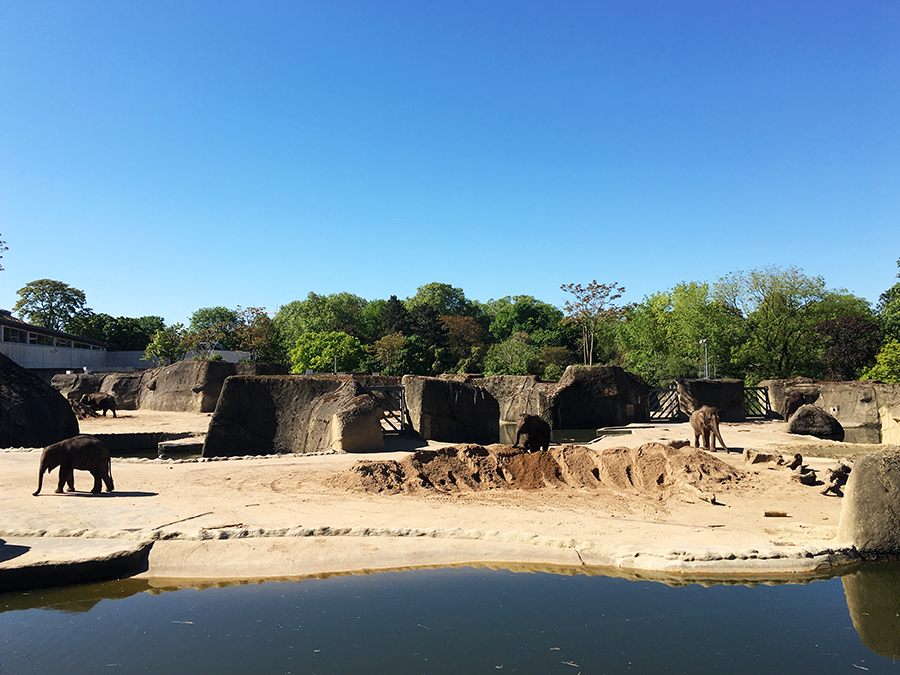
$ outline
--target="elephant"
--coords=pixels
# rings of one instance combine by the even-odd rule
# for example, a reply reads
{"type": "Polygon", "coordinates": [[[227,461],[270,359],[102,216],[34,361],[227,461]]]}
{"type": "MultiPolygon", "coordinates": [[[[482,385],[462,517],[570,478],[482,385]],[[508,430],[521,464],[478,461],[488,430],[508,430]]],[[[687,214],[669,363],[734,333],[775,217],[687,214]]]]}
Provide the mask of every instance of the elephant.
{"type": "Polygon", "coordinates": [[[114,418],[117,410],[115,399],[112,395],[98,392],[99,393],[85,394],[81,397],[80,403],[88,408],[95,413],[99,410],[103,410],[103,416],[106,416],[107,410],[111,410],[114,418]]]}
{"type": "Polygon", "coordinates": [[[537,415],[523,414],[518,417],[516,428],[516,439],[514,447],[519,447],[519,441],[522,434],[526,435],[526,439],[523,445],[524,449],[529,452],[533,452],[537,450],[548,450],[550,445],[551,429],[550,424],[537,415]]]}
{"type": "Polygon", "coordinates": [[[729,451],[719,431],[719,412],[717,408],[709,406],[703,406],[690,414],[690,423],[694,433],[694,446],[700,448],[699,439],[702,434],[703,442],[703,449],[706,450],[716,451],[716,437],[727,454],[729,451]]]}
{"type": "Polygon", "coordinates": [[[109,449],[96,437],[85,435],[79,435],[50,445],[44,448],[41,457],[37,490],[32,494],[36,496],[41,492],[43,475],[59,466],[59,478],[56,493],[63,493],[64,484],[68,484],[68,492],[74,492],[74,469],[90,471],[94,478],[94,484],[91,492],[95,494],[100,493],[102,488],[101,483],[105,483],[108,492],[113,492],[114,485],[111,473],[111,461],[109,449]]]}

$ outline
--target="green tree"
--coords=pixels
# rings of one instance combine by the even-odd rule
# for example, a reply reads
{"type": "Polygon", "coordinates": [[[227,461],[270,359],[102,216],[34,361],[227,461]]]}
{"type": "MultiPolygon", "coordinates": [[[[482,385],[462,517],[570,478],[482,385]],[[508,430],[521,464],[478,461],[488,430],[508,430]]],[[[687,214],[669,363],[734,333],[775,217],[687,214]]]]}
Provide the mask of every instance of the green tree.
{"type": "Polygon", "coordinates": [[[208,350],[214,349],[216,343],[221,344],[222,348],[228,350],[237,350],[239,341],[238,330],[238,312],[221,306],[197,309],[190,317],[188,329],[198,334],[202,342],[207,345],[208,350]]]}
{"type": "Polygon", "coordinates": [[[411,321],[409,316],[409,312],[403,302],[398,299],[396,295],[391,295],[386,302],[381,315],[381,329],[382,335],[385,335],[399,332],[405,335],[410,334],[411,321]]]}
{"type": "Polygon", "coordinates": [[[178,323],[166,327],[153,335],[145,350],[143,360],[158,360],[161,365],[167,365],[182,360],[187,353],[196,346],[196,335],[185,329],[183,324],[178,323]]]}
{"type": "MultiPolygon", "coordinates": [[[[882,329],[886,337],[890,339],[900,340],[900,281],[880,295],[876,308],[876,314],[882,329]]],[[[897,264],[900,268],[900,259],[897,264]]],[[[900,277],[900,273],[896,276],[900,277]]]]}
{"type": "Polygon", "coordinates": [[[601,331],[611,335],[610,326],[621,313],[621,309],[612,303],[620,298],[626,289],[615,284],[600,284],[595,280],[585,286],[578,284],[562,284],[561,290],[573,294],[574,300],[564,302],[565,322],[578,326],[582,332],[582,351],[584,363],[589,366],[593,364],[595,349],[595,338],[601,331]]]}
{"type": "Polygon", "coordinates": [[[900,382],[900,341],[893,339],[889,339],[884,345],[876,357],[876,362],[874,366],[862,372],[859,378],[865,380],[873,380],[888,383],[896,383],[900,382]]]}
{"type": "Polygon", "coordinates": [[[532,336],[540,331],[556,332],[560,329],[564,316],[562,311],[552,305],[537,300],[531,296],[509,296],[493,302],[494,311],[489,329],[492,338],[497,342],[503,342],[517,332],[525,332],[532,336]]]}
{"type": "Polygon", "coordinates": [[[143,351],[150,341],[153,334],[164,328],[164,321],[162,317],[150,316],[137,318],[123,317],[116,317],[103,313],[86,312],[73,317],[68,324],[68,331],[72,334],[106,343],[109,351],[143,351]]]}
{"type": "Polygon", "coordinates": [[[622,354],[622,365],[629,371],[639,375],[652,386],[663,386],[672,380],[684,377],[697,377],[708,359],[711,374],[726,376],[732,374],[731,359],[732,349],[741,342],[743,320],[737,313],[714,299],[706,283],[691,282],[677,284],[673,289],[646,297],[639,303],[626,307],[621,321],[616,325],[616,340],[622,354]]]}
{"type": "Polygon", "coordinates": [[[373,344],[372,348],[375,354],[377,360],[382,369],[382,373],[389,376],[398,374],[397,367],[400,362],[403,352],[408,340],[401,332],[396,332],[384,336],[373,344]]]}
{"type": "Polygon", "coordinates": [[[280,308],[274,319],[285,344],[293,345],[302,334],[309,332],[342,332],[359,337],[365,333],[361,324],[361,314],[368,301],[349,293],[341,293],[324,296],[311,292],[304,301],[294,301],[280,308]]]}
{"type": "Polygon", "coordinates": [[[366,354],[358,338],[338,331],[323,333],[308,332],[301,335],[290,353],[291,359],[291,371],[295,373],[303,373],[310,369],[316,372],[331,372],[336,364],[338,372],[350,372],[358,369],[361,361],[365,358],[366,354]]]}
{"type": "Polygon", "coordinates": [[[454,364],[452,368],[457,372],[481,372],[481,362],[485,355],[485,348],[481,326],[473,317],[465,316],[442,316],[441,321],[447,337],[447,349],[449,353],[449,360],[454,364]]]}
{"type": "Polygon", "coordinates": [[[263,307],[252,307],[244,308],[238,307],[236,326],[237,349],[248,352],[250,362],[274,363],[287,365],[290,361],[281,341],[275,323],[263,307]]]}
{"type": "Polygon", "coordinates": [[[486,375],[518,375],[537,374],[538,365],[537,360],[539,349],[530,342],[526,333],[520,332],[512,335],[508,340],[491,346],[485,358],[484,369],[486,375]]]}
{"type": "Polygon", "coordinates": [[[878,324],[872,316],[855,314],[821,321],[816,326],[816,331],[827,340],[827,347],[823,355],[823,360],[828,367],[827,378],[835,380],[853,380],[861,370],[871,365],[879,351],[883,338],[883,334],[878,324]]]}
{"type": "Polygon", "coordinates": [[[769,266],[745,272],[734,272],[720,279],[715,286],[715,298],[746,320],[741,345],[733,350],[733,363],[750,382],[773,378],[785,378],[801,375],[812,377],[823,376],[826,367],[822,359],[826,346],[824,338],[816,331],[816,325],[823,320],[869,310],[866,301],[843,291],[827,291],[823,277],[808,277],[797,267],[780,268],[769,266]]]}
{"type": "Polygon", "coordinates": [[[412,310],[423,305],[429,305],[438,316],[472,316],[475,312],[472,304],[466,297],[462,289],[453,287],[448,284],[434,282],[419,287],[415,296],[407,299],[405,304],[408,310],[412,310]]]}
{"type": "Polygon", "coordinates": [[[67,331],[70,323],[76,318],[90,311],[85,305],[86,300],[84,292],[61,282],[48,279],[40,279],[29,283],[17,291],[20,298],[13,307],[14,311],[21,317],[32,324],[57,331],[67,331]]]}

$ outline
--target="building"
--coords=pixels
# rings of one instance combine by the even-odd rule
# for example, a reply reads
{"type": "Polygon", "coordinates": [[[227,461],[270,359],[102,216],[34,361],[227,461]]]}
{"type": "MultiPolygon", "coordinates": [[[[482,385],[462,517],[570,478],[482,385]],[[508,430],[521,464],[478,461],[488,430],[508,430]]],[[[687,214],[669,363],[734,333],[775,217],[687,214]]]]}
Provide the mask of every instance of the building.
{"type": "MultiPolygon", "coordinates": [[[[9,310],[0,309],[0,351],[21,366],[45,375],[73,370],[127,370],[131,364],[123,364],[117,367],[110,363],[110,355],[117,352],[107,352],[105,343],[32,325],[14,317],[9,310]]],[[[131,354],[134,352],[122,352],[122,354],[131,354]]]]}

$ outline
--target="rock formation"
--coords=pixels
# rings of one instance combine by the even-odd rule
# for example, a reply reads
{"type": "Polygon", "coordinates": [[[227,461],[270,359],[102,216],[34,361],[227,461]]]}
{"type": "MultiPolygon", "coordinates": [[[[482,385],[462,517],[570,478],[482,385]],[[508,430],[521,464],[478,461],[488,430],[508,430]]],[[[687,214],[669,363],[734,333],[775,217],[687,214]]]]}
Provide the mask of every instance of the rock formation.
{"type": "Polygon", "coordinates": [[[375,402],[354,379],[348,376],[325,377],[309,376],[233,376],[226,380],[203,447],[203,456],[235,456],[280,453],[312,453],[331,449],[348,452],[379,451],[384,449],[380,410],[375,402]]]}
{"type": "Polygon", "coordinates": [[[836,541],[844,545],[852,545],[865,558],[900,558],[900,447],[892,446],[882,452],[866,454],[857,459],[847,481],[836,541]]]}
{"type": "Polygon", "coordinates": [[[495,443],[499,440],[500,409],[497,400],[483,388],[467,382],[459,382],[441,378],[407,375],[402,378],[411,427],[423,439],[449,442],[486,444],[495,443]]]}
{"type": "Polygon", "coordinates": [[[617,366],[569,366],[558,384],[549,394],[553,427],[558,429],[575,428],[594,428],[619,425],[649,420],[649,388],[641,379],[617,366]]]}
{"type": "Polygon", "coordinates": [[[17,364],[4,355],[0,354],[0,447],[43,447],[79,434],[79,429],[76,417],[68,401],[57,391],[38,376],[17,364]]]}
{"type": "Polygon", "coordinates": [[[688,416],[693,412],[705,405],[716,408],[719,412],[720,421],[731,422],[740,422],[745,421],[746,417],[744,410],[744,384],[743,380],[725,379],[708,380],[698,379],[692,380],[678,380],[677,385],[679,404],[682,413],[688,416]]]}
{"type": "Polygon", "coordinates": [[[844,434],[843,427],[834,417],[817,406],[809,405],[803,405],[794,413],[789,422],[789,433],[815,436],[822,439],[843,440],[844,434]]]}

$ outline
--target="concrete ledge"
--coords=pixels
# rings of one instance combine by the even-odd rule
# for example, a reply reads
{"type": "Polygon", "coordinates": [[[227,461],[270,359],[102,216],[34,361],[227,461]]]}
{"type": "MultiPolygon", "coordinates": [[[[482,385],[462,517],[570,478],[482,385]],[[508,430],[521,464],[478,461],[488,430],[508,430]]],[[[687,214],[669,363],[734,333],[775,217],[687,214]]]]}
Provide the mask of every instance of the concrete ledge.
{"type": "Polygon", "coordinates": [[[76,538],[23,537],[19,538],[8,538],[0,544],[0,592],[19,591],[31,589],[112,580],[122,578],[146,569],[147,559],[153,542],[117,541],[76,538]]]}

